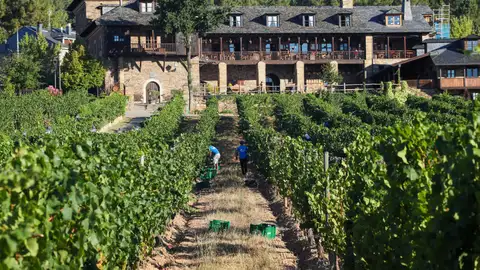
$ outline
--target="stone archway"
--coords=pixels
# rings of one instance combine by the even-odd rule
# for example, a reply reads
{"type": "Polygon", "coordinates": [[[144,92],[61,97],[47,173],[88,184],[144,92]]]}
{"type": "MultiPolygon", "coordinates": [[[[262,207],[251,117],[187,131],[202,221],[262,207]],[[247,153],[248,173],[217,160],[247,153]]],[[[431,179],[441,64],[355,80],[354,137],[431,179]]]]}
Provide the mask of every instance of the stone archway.
{"type": "Polygon", "coordinates": [[[272,73],[269,74],[268,73],[265,80],[266,84],[267,90],[272,91],[272,90],[276,91],[280,91],[280,80],[278,76],[272,73]]]}
{"type": "Polygon", "coordinates": [[[151,80],[146,81],[143,87],[143,101],[144,103],[148,103],[149,102],[149,98],[153,91],[154,92],[158,92],[159,100],[160,101],[162,101],[162,95],[163,93],[161,85],[159,81],[154,79],[149,79],[151,80]]]}

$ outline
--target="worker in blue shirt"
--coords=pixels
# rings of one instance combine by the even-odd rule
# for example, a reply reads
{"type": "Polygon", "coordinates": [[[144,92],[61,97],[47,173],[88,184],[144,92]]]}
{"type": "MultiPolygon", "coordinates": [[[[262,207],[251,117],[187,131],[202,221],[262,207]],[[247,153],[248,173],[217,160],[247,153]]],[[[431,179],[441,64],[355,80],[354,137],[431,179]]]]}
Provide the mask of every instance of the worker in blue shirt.
{"type": "Polygon", "coordinates": [[[219,150],[215,147],[210,145],[209,148],[210,153],[210,157],[214,156],[213,157],[213,161],[215,169],[218,170],[218,166],[219,160],[221,156],[219,150]]]}
{"type": "Polygon", "coordinates": [[[247,166],[248,162],[248,148],[245,144],[245,141],[241,140],[243,141],[240,141],[240,146],[238,146],[235,152],[235,158],[240,160],[240,162],[242,173],[245,176],[248,170],[247,166]]]}

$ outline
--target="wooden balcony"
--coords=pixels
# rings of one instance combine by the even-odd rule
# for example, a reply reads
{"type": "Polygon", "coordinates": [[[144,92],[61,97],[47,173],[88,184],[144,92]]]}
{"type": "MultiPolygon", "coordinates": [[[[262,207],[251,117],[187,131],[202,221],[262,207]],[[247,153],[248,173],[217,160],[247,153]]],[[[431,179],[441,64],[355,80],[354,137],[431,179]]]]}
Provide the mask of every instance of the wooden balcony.
{"type": "Polygon", "coordinates": [[[443,89],[480,89],[480,77],[476,78],[465,78],[461,77],[459,78],[441,78],[440,81],[440,88],[443,89]]]}
{"type": "Polygon", "coordinates": [[[138,53],[157,54],[161,55],[170,54],[177,54],[177,50],[176,45],[175,43],[134,43],[130,44],[130,51],[133,53],[138,53]]]}
{"type": "Polygon", "coordinates": [[[374,59],[400,59],[411,58],[415,57],[415,51],[413,50],[390,50],[389,49],[388,54],[386,50],[374,50],[373,55],[374,55],[374,59]]]}
{"type": "Polygon", "coordinates": [[[365,56],[364,51],[360,51],[344,51],[322,52],[314,52],[316,51],[308,52],[296,53],[288,51],[278,51],[266,52],[254,51],[232,52],[210,52],[206,51],[202,52],[201,57],[202,61],[268,61],[296,61],[300,60],[305,61],[338,60],[363,60],[365,56]]]}

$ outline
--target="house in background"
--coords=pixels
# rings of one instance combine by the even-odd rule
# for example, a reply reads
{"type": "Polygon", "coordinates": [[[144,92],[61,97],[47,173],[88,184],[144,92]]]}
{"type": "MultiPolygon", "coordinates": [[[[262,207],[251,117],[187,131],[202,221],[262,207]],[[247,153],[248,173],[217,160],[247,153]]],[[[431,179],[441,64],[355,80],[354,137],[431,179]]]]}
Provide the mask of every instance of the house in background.
{"type": "MultiPolygon", "coordinates": [[[[247,91],[257,89],[314,91],[324,86],[318,76],[323,66],[330,63],[337,67],[347,84],[367,81],[384,67],[416,57],[415,46],[434,36],[433,11],[427,6],[411,6],[411,0],[403,0],[401,6],[354,6],[354,0],[342,0],[340,6],[262,6],[252,6],[238,7],[229,14],[229,19],[212,31],[194,38],[192,52],[193,84],[200,87],[201,81],[225,93],[230,84],[236,89],[247,91]]],[[[105,79],[105,88],[117,85],[137,102],[146,102],[150,91],[159,91],[163,97],[169,97],[172,89],[186,89],[187,83],[184,62],[186,55],[181,35],[165,35],[149,23],[153,19],[156,2],[151,0],[116,1],[112,0],[74,0],[68,9],[75,17],[75,27],[80,37],[84,40],[91,55],[101,60],[108,69],[105,79]]]]}
{"type": "Polygon", "coordinates": [[[377,77],[378,80],[398,80],[398,76],[402,80],[406,80],[410,86],[422,89],[439,89],[454,94],[461,94],[466,97],[477,98],[480,92],[480,36],[474,35],[470,35],[461,39],[429,39],[424,41],[422,49],[425,53],[416,57],[400,62],[394,64],[377,77]]]}
{"type": "Polygon", "coordinates": [[[37,26],[26,26],[19,29],[17,33],[15,33],[8,38],[3,44],[0,44],[0,55],[5,55],[19,51],[19,42],[27,35],[31,36],[36,37],[41,33],[45,38],[49,45],[50,46],[54,46],[58,44],[62,47],[61,48],[59,56],[60,62],[68,51],[70,43],[71,44],[75,41],[76,37],[76,33],[72,27],[69,23],[64,30],[64,28],[58,28],[44,29],[42,24],[38,24],[37,26]]]}

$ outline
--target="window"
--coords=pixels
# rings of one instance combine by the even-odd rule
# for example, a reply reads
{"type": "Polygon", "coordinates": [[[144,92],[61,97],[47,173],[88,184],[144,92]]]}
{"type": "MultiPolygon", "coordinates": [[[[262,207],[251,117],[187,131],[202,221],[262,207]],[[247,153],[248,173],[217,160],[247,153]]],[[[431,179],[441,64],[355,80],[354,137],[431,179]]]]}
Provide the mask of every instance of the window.
{"type": "Polygon", "coordinates": [[[466,77],[473,78],[479,77],[479,69],[477,68],[467,68],[466,70],[467,72],[466,77]]]}
{"type": "Polygon", "coordinates": [[[340,26],[342,27],[346,27],[351,25],[351,16],[348,14],[343,14],[345,15],[340,15],[340,26]]]}
{"type": "Polygon", "coordinates": [[[230,26],[233,27],[241,27],[242,25],[242,19],[241,15],[234,15],[230,16],[230,26]]]}
{"type": "Polygon", "coordinates": [[[153,9],[153,2],[140,2],[140,11],[143,13],[151,12],[155,11],[153,9]]]}
{"type": "Polygon", "coordinates": [[[122,42],[124,41],[124,37],[122,36],[116,35],[113,37],[113,41],[116,42],[122,42]]]}
{"type": "Polygon", "coordinates": [[[313,15],[304,15],[303,18],[303,26],[307,27],[311,27],[315,26],[315,16],[313,15]]]}
{"type": "Polygon", "coordinates": [[[467,46],[466,50],[468,50],[472,51],[478,46],[479,42],[478,40],[468,40],[470,41],[465,41],[467,42],[467,46]]]}
{"type": "Polygon", "coordinates": [[[455,70],[450,69],[448,70],[447,71],[447,78],[455,78],[455,70]]]}
{"type": "Polygon", "coordinates": [[[110,11],[114,8],[116,7],[102,6],[101,9],[101,15],[103,15],[110,11]]]}
{"type": "Polygon", "coordinates": [[[235,51],[235,45],[233,44],[229,44],[229,51],[230,53],[234,53],[235,51]]]}
{"type": "Polygon", "coordinates": [[[268,16],[267,17],[267,26],[270,27],[279,27],[279,24],[278,15],[270,15],[268,16]]]}
{"type": "Polygon", "coordinates": [[[324,52],[331,52],[332,50],[332,44],[330,43],[322,43],[321,46],[321,51],[324,52]]]}
{"type": "Polygon", "coordinates": [[[387,16],[387,23],[388,25],[399,26],[401,23],[400,15],[395,15],[393,16],[387,16]]]}
{"type": "Polygon", "coordinates": [[[340,43],[339,50],[342,51],[348,51],[348,43],[340,43]]]}

